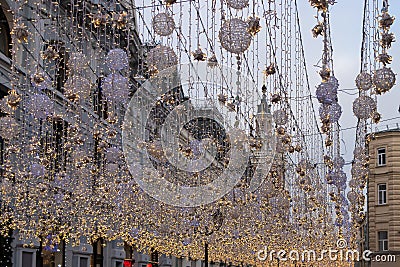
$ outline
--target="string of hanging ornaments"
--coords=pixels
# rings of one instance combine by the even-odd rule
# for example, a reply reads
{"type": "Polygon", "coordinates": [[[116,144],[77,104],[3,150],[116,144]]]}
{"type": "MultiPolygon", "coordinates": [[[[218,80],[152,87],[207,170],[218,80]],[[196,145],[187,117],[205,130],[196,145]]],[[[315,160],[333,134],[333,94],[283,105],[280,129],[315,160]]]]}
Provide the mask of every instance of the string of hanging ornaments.
{"type": "MultiPolygon", "coordinates": [[[[74,247],[84,242],[94,244],[99,240],[107,241],[121,239],[144,253],[153,249],[169,255],[204,260],[204,245],[209,245],[209,261],[260,264],[257,255],[261,244],[277,249],[297,249],[302,246],[317,251],[322,247],[335,245],[337,239],[335,230],[348,220],[343,210],[332,212],[326,183],[334,183],[339,192],[331,196],[337,204],[345,203],[341,160],[336,137],[328,130],[333,145],[323,148],[324,140],[318,129],[318,120],[311,100],[296,1],[287,0],[268,1],[242,0],[211,1],[136,0],[132,6],[120,1],[106,1],[100,5],[89,1],[37,1],[13,1],[12,56],[8,95],[0,102],[0,110],[8,115],[0,119],[0,134],[5,141],[5,151],[1,184],[1,231],[18,230],[15,236],[33,248],[35,242],[57,244],[66,243],[74,247]]],[[[338,84],[333,77],[329,42],[325,42],[323,78],[320,90],[334,91],[338,84]]],[[[330,127],[341,117],[333,95],[330,99],[326,98],[321,113],[330,127]]],[[[328,17],[322,21],[324,38],[328,38],[328,17]]],[[[323,5],[319,9],[321,14],[328,14],[323,5]]]]}
{"type": "Polygon", "coordinates": [[[323,44],[322,67],[319,72],[322,82],[317,87],[316,92],[316,96],[321,105],[319,109],[319,115],[322,123],[321,130],[326,136],[325,140],[326,154],[324,157],[324,162],[328,169],[326,176],[326,183],[333,186],[329,194],[331,200],[334,204],[335,212],[335,226],[338,227],[338,234],[339,238],[345,238],[348,242],[350,238],[351,226],[349,212],[349,203],[345,195],[347,184],[347,176],[343,169],[345,162],[340,152],[340,129],[339,120],[342,114],[342,109],[338,101],[338,93],[339,83],[334,75],[332,55],[332,48],[329,18],[330,14],[329,9],[330,5],[334,5],[336,1],[314,1],[310,0],[310,4],[317,9],[317,24],[312,29],[313,38],[323,37],[323,44]]]}
{"type": "MultiPolygon", "coordinates": [[[[367,123],[370,118],[374,124],[379,123],[381,116],[378,111],[377,96],[388,92],[395,84],[396,76],[388,65],[391,64],[392,58],[388,53],[395,36],[389,31],[394,22],[394,17],[389,14],[389,1],[365,1],[365,5],[362,53],[361,64],[361,70],[355,81],[356,85],[359,90],[359,96],[353,101],[353,112],[358,120],[356,132],[356,137],[355,148],[353,153],[354,157],[351,170],[352,179],[349,183],[351,190],[347,195],[351,205],[351,210],[354,224],[352,229],[357,229],[365,217],[364,210],[365,203],[364,190],[367,183],[369,159],[367,147],[368,143],[374,138],[373,134],[368,134],[368,130],[367,123]]],[[[356,242],[357,236],[353,235],[353,242],[356,242]]]]}

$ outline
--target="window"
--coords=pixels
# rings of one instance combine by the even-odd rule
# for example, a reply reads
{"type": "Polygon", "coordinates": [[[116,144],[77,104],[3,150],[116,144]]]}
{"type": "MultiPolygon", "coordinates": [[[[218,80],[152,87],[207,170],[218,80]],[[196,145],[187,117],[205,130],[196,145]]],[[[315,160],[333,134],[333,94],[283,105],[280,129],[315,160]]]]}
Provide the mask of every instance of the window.
{"type": "Polygon", "coordinates": [[[3,8],[0,4],[0,52],[9,57],[11,56],[10,50],[11,48],[11,37],[10,30],[6,15],[5,15],[3,11],[3,8]]]}
{"type": "Polygon", "coordinates": [[[378,148],[377,150],[378,160],[377,158],[378,164],[378,166],[382,166],[386,165],[386,148],[378,148]]]}
{"type": "Polygon", "coordinates": [[[378,237],[379,251],[387,251],[388,249],[388,232],[386,231],[379,231],[378,233],[378,237]]]}
{"type": "Polygon", "coordinates": [[[79,262],[79,267],[88,267],[89,260],[87,259],[89,258],[84,257],[80,257],[79,262]]]}
{"type": "Polygon", "coordinates": [[[385,184],[378,184],[378,205],[382,205],[387,204],[387,185],[385,184]]]}
{"type": "Polygon", "coordinates": [[[22,251],[22,267],[33,267],[33,252],[30,252],[22,251]]]}

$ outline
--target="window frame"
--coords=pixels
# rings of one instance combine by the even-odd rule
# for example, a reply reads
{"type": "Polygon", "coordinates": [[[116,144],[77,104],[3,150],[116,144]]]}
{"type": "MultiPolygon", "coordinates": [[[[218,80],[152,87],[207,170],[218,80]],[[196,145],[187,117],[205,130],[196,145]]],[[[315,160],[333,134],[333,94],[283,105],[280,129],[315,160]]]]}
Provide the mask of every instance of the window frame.
{"type": "Polygon", "coordinates": [[[387,205],[388,203],[388,188],[387,183],[378,183],[377,186],[378,205],[387,205]],[[381,192],[384,192],[384,201],[382,201],[381,194],[381,192]],[[380,189],[380,186],[385,186],[385,189],[383,190],[380,189]]]}
{"type": "Polygon", "coordinates": [[[389,249],[389,236],[388,231],[379,231],[377,232],[378,240],[378,251],[388,251],[389,249]],[[386,238],[382,239],[380,237],[380,233],[386,233],[386,238]]]}
{"type": "Polygon", "coordinates": [[[387,164],[387,156],[386,147],[380,147],[376,149],[377,153],[377,166],[379,167],[386,166],[387,164]],[[381,150],[385,151],[382,153],[379,151],[381,150]]]}
{"type": "Polygon", "coordinates": [[[4,28],[5,32],[4,34],[5,38],[4,42],[6,49],[5,51],[0,51],[0,52],[8,58],[11,58],[11,51],[10,51],[12,47],[11,27],[6,13],[8,11],[4,8],[4,5],[0,5],[0,28],[4,28]]]}

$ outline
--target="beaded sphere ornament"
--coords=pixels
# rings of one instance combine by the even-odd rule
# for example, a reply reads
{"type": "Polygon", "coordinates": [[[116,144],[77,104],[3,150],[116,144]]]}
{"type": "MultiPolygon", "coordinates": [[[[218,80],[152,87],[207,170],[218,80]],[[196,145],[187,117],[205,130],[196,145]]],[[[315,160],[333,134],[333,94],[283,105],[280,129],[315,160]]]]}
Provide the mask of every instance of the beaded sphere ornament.
{"type": "Polygon", "coordinates": [[[175,28],[175,23],[172,17],[166,13],[160,13],[153,17],[152,23],[155,33],[161,36],[167,36],[173,33],[173,32],[175,28]]]}
{"type": "Polygon", "coordinates": [[[226,0],[228,6],[235,9],[242,9],[248,6],[249,2],[249,0],[226,0]]]}
{"type": "Polygon", "coordinates": [[[376,93],[379,94],[384,93],[388,91],[395,85],[396,77],[391,68],[389,68],[383,67],[383,68],[376,70],[373,77],[373,83],[376,89],[376,93]]]}
{"type": "Polygon", "coordinates": [[[361,72],[356,78],[356,85],[359,90],[366,91],[372,88],[373,84],[372,80],[372,76],[368,73],[364,72],[361,72]]]}
{"type": "Polygon", "coordinates": [[[106,57],[106,63],[111,70],[119,71],[128,68],[129,64],[129,62],[127,54],[123,49],[117,48],[109,51],[106,57]]]}
{"type": "Polygon", "coordinates": [[[149,67],[154,67],[158,70],[156,71],[161,71],[170,67],[174,66],[178,64],[178,60],[176,55],[173,49],[169,47],[161,45],[158,45],[158,46],[150,50],[147,55],[146,62],[149,67]]]}
{"type": "Polygon", "coordinates": [[[229,20],[225,21],[220,30],[219,35],[219,39],[223,48],[232,53],[236,54],[240,54],[246,51],[249,47],[252,39],[252,35],[248,31],[248,23],[238,18],[236,18],[229,20]]]}
{"type": "Polygon", "coordinates": [[[353,112],[355,116],[359,119],[366,119],[370,118],[373,113],[376,109],[376,103],[374,99],[368,96],[361,96],[357,98],[356,98],[354,102],[353,103],[353,112]]]}

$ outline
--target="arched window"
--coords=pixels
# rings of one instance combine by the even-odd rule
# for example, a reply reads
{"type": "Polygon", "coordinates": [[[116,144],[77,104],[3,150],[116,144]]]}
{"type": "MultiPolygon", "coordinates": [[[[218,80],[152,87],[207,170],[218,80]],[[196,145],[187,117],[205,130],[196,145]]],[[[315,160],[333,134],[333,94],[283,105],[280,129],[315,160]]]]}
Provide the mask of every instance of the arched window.
{"type": "Polygon", "coordinates": [[[1,4],[0,7],[0,52],[4,54],[8,57],[12,56],[11,55],[10,51],[11,47],[11,39],[10,28],[8,23],[7,18],[4,12],[4,8],[1,4]]]}

